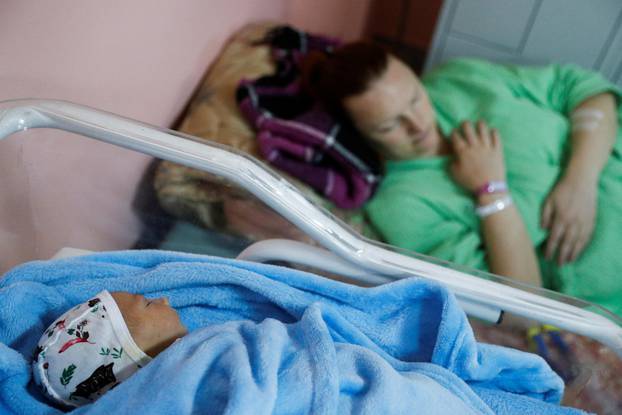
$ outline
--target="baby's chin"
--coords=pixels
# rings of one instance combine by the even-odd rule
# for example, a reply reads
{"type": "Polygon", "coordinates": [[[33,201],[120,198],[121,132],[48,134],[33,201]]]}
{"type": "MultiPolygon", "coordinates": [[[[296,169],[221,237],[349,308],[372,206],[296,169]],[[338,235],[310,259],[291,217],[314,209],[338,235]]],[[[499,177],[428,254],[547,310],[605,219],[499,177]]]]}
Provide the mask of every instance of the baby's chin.
{"type": "Polygon", "coordinates": [[[145,353],[152,358],[156,357],[167,349],[177,341],[183,337],[188,333],[183,334],[179,333],[157,343],[151,345],[150,347],[143,349],[144,353],[145,353]]]}

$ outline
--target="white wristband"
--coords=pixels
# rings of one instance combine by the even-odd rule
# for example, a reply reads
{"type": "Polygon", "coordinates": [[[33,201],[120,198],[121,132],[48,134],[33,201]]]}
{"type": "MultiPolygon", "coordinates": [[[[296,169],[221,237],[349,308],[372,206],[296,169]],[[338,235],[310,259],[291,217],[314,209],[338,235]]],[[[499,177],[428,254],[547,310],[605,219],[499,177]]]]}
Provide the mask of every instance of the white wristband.
{"type": "Polygon", "coordinates": [[[571,115],[571,119],[574,121],[590,120],[591,121],[598,121],[602,120],[606,115],[600,110],[592,108],[582,108],[574,111],[571,115]]]}
{"type": "Polygon", "coordinates": [[[574,111],[571,116],[572,130],[573,132],[578,131],[592,131],[597,130],[601,122],[605,117],[605,114],[601,111],[597,109],[591,108],[582,108],[574,111]]]}
{"type": "Polygon", "coordinates": [[[600,124],[601,123],[597,120],[591,120],[593,121],[585,120],[587,121],[582,121],[577,123],[573,123],[572,126],[572,130],[573,132],[578,131],[592,131],[597,130],[600,124]]]}
{"type": "Polygon", "coordinates": [[[513,203],[512,199],[510,195],[507,195],[502,198],[498,199],[491,203],[487,205],[477,207],[475,211],[478,216],[483,218],[493,214],[499,212],[512,205],[513,203]]]}

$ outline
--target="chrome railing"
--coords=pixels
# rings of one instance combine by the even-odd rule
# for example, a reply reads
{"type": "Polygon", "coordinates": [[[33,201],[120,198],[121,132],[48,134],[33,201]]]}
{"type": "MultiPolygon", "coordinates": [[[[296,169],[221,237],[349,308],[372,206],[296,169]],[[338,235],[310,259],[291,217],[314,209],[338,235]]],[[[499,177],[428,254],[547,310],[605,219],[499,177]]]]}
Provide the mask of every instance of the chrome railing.
{"type": "Polygon", "coordinates": [[[340,263],[361,270],[361,274],[375,274],[388,280],[414,276],[424,277],[440,282],[453,292],[467,313],[493,321],[504,311],[590,337],[607,345],[622,357],[622,329],[618,317],[594,305],[546,290],[523,285],[505,278],[470,270],[428,257],[387,246],[362,237],[327,211],[307,199],[289,182],[259,161],[239,151],[217,144],[209,144],[187,135],[149,125],[106,112],[63,101],[33,100],[0,101],[0,140],[14,133],[32,128],[53,128],[72,132],[211,173],[225,178],[247,190],[294,224],[334,255],[340,263]]]}

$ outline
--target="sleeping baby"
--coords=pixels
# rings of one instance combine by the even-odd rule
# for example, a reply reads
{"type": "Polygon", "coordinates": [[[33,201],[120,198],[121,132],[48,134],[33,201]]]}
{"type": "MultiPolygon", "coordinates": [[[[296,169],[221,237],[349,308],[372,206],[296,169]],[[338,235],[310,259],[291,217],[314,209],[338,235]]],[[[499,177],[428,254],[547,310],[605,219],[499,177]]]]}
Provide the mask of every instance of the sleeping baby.
{"type": "Polygon", "coordinates": [[[125,292],[114,292],[102,291],[90,300],[74,307],[58,318],[44,333],[36,349],[33,364],[34,379],[46,396],[63,405],[76,407],[92,402],[130,376],[178,339],[187,333],[176,312],[168,303],[167,298],[151,299],[125,292]]]}

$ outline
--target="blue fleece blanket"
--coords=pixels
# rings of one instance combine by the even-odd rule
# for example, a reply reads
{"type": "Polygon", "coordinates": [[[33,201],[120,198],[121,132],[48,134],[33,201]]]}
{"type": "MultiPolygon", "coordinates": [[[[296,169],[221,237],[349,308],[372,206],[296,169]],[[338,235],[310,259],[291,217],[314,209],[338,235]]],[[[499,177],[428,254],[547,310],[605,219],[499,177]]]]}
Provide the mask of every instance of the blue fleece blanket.
{"type": "Polygon", "coordinates": [[[49,414],[61,412],[48,404],[31,381],[30,366],[32,353],[44,329],[60,314],[102,290],[139,292],[149,296],[167,296],[191,332],[138,372],[94,403],[73,412],[94,414],[127,413],[181,414],[185,413],[270,414],[420,413],[425,414],[557,414],[580,413],[557,405],[564,384],[538,356],[476,342],[466,319],[453,296],[440,286],[421,279],[409,279],[374,288],[356,287],[285,268],[211,257],[158,251],[126,251],[53,261],[30,262],[11,270],[0,281],[0,413],[49,414]]]}

